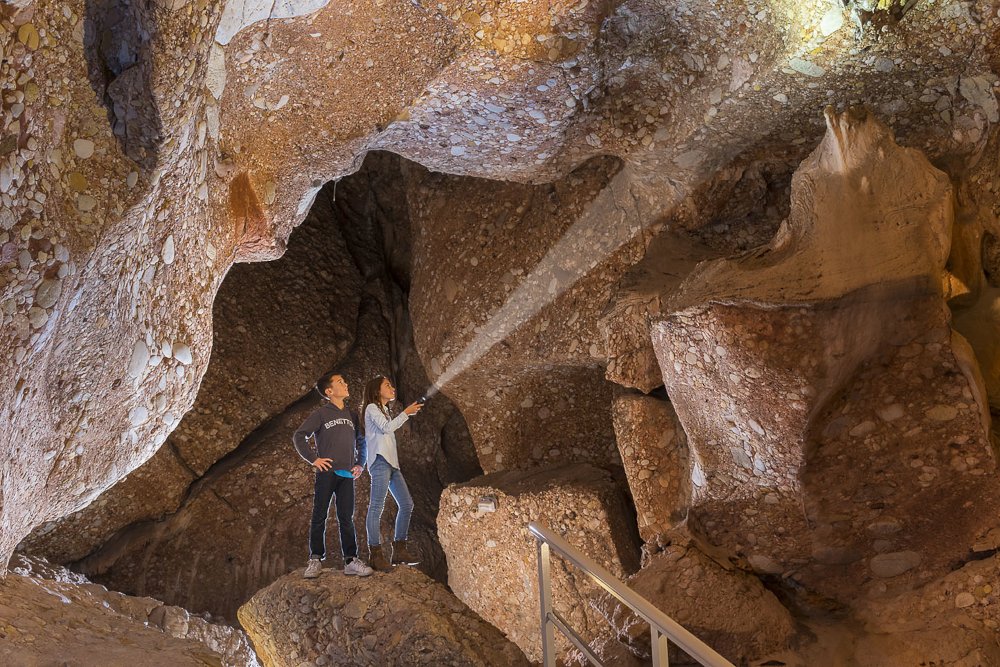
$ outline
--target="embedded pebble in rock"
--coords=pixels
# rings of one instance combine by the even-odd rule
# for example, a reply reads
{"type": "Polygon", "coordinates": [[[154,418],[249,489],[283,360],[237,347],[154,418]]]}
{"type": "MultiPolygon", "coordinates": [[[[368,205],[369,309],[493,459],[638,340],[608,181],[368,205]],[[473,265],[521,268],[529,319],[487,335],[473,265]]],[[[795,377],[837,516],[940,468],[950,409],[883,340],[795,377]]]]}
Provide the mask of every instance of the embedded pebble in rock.
{"type": "Polygon", "coordinates": [[[149,415],[148,410],[143,406],[137,406],[130,414],[130,420],[133,426],[136,427],[140,426],[148,421],[149,415]]]}
{"type": "Polygon", "coordinates": [[[188,345],[179,343],[174,343],[172,350],[173,358],[184,365],[189,365],[194,362],[191,349],[188,345]]]}
{"type": "Polygon", "coordinates": [[[872,558],[869,565],[872,572],[876,577],[889,578],[898,576],[917,566],[921,560],[921,554],[911,551],[893,552],[892,553],[880,554],[872,558]]]}
{"type": "Polygon", "coordinates": [[[877,412],[879,417],[886,422],[891,422],[903,417],[905,413],[904,407],[898,403],[894,403],[878,410],[877,412]]]}
{"type": "Polygon", "coordinates": [[[844,23],[844,12],[840,7],[829,9],[823,16],[820,26],[820,31],[825,36],[829,36],[841,29],[844,23]]]}
{"type": "Polygon", "coordinates": [[[45,309],[37,306],[34,306],[28,310],[28,319],[33,329],[39,329],[47,323],[49,316],[45,309]]]}
{"type": "Polygon", "coordinates": [[[92,140],[84,139],[76,139],[73,143],[73,149],[76,156],[82,159],[87,159],[93,156],[95,151],[95,144],[92,140]]]}
{"type": "Polygon", "coordinates": [[[138,378],[143,373],[147,366],[150,356],[149,349],[144,341],[137,341],[134,346],[128,363],[127,370],[128,375],[133,378],[138,378]]]}
{"type": "Polygon", "coordinates": [[[955,598],[955,606],[958,608],[965,608],[973,605],[976,601],[974,596],[970,593],[966,592],[963,592],[958,594],[955,598]]]}
{"type": "Polygon", "coordinates": [[[175,248],[173,235],[169,235],[164,242],[161,255],[164,263],[168,265],[172,264],[175,258],[175,248]]]}
{"type": "Polygon", "coordinates": [[[926,411],[926,416],[931,420],[944,422],[954,420],[958,415],[958,409],[953,406],[947,405],[937,405],[926,411]]]}
{"type": "Polygon", "coordinates": [[[825,69],[821,66],[809,61],[798,58],[792,58],[789,62],[790,67],[797,72],[813,77],[822,77],[825,73],[825,69]]]}
{"type": "Polygon", "coordinates": [[[35,295],[35,304],[41,308],[48,309],[55,305],[58,301],[61,294],[62,286],[62,281],[55,279],[46,279],[39,287],[35,295]]]}

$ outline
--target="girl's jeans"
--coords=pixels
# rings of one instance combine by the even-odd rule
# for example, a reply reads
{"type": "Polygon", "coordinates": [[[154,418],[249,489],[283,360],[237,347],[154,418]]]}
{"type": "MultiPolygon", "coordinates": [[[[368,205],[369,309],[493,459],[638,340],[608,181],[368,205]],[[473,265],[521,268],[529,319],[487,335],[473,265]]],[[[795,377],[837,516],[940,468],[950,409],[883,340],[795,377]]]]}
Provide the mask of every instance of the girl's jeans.
{"type": "Polygon", "coordinates": [[[391,493],[398,507],[395,525],[395,541],[403,541],[407,539],[408,528],[414,504],[401,471],[392,467],[380,454],[368,468],[371,479],[371,490],[369,507],[366,520],[367,537],[369,545],[375,546],[381,544],[380,521],[384,507],[387,491],[391,493]]]}

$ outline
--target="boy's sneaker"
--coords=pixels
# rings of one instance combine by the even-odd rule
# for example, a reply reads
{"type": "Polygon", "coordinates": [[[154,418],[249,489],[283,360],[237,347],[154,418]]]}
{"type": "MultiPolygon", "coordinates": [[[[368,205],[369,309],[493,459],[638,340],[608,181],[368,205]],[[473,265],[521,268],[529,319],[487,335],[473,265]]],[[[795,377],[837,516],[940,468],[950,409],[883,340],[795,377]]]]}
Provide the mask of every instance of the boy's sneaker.
{"type": "Polygon", "coordinates": [[[348,575],[366,577],[372,575],[373,571],[374,570],[358,558],[354,558],[346,566],[343,574],[348,575]]]}
{"type": "Polygon", "coordinates": [[[322,561],[318,558],[310,558],[304,572],[303,577],[309,579],[316,578],[320,575],[322,568],[322,561]]]}

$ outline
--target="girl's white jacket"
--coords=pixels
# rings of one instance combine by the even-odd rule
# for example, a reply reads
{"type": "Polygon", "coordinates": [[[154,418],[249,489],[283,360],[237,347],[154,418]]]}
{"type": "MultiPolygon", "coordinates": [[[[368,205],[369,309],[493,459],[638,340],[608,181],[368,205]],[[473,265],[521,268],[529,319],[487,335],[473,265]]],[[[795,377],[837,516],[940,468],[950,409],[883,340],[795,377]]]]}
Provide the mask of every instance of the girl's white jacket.
{"type": "Polygon", "coordinates": [[[401,427],[408,419],[407,412],[402,412],[390,420],[373,402],[366,407],[364,418],[365,422],[365,436],[367,453],[366,464],[369,468],[379,454],[386,460],[394,468],[399,469],[395,431],[401,427]]]}

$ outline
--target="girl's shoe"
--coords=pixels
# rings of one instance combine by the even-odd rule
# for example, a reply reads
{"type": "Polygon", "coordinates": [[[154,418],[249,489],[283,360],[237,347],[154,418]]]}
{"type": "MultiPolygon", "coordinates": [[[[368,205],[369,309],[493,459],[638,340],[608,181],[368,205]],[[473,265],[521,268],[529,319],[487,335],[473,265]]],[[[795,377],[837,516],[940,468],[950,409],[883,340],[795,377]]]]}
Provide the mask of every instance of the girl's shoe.
{"type": "Polygon", "coordinates": [[[419,559],[415,554],[411,552],[408,545],[408,540],[393,541],[393,551],[391,561],[392,564],[396,564],[415,565],[419,563],[419,559]]]}
{"type": "Polygon", "coordinates": [[[389,559],[384,552],[384,548],[383,545],[369,545],[371,565],[376,570],[380,572],[387,572],[391,571],[391,565],[389,559]]]}

